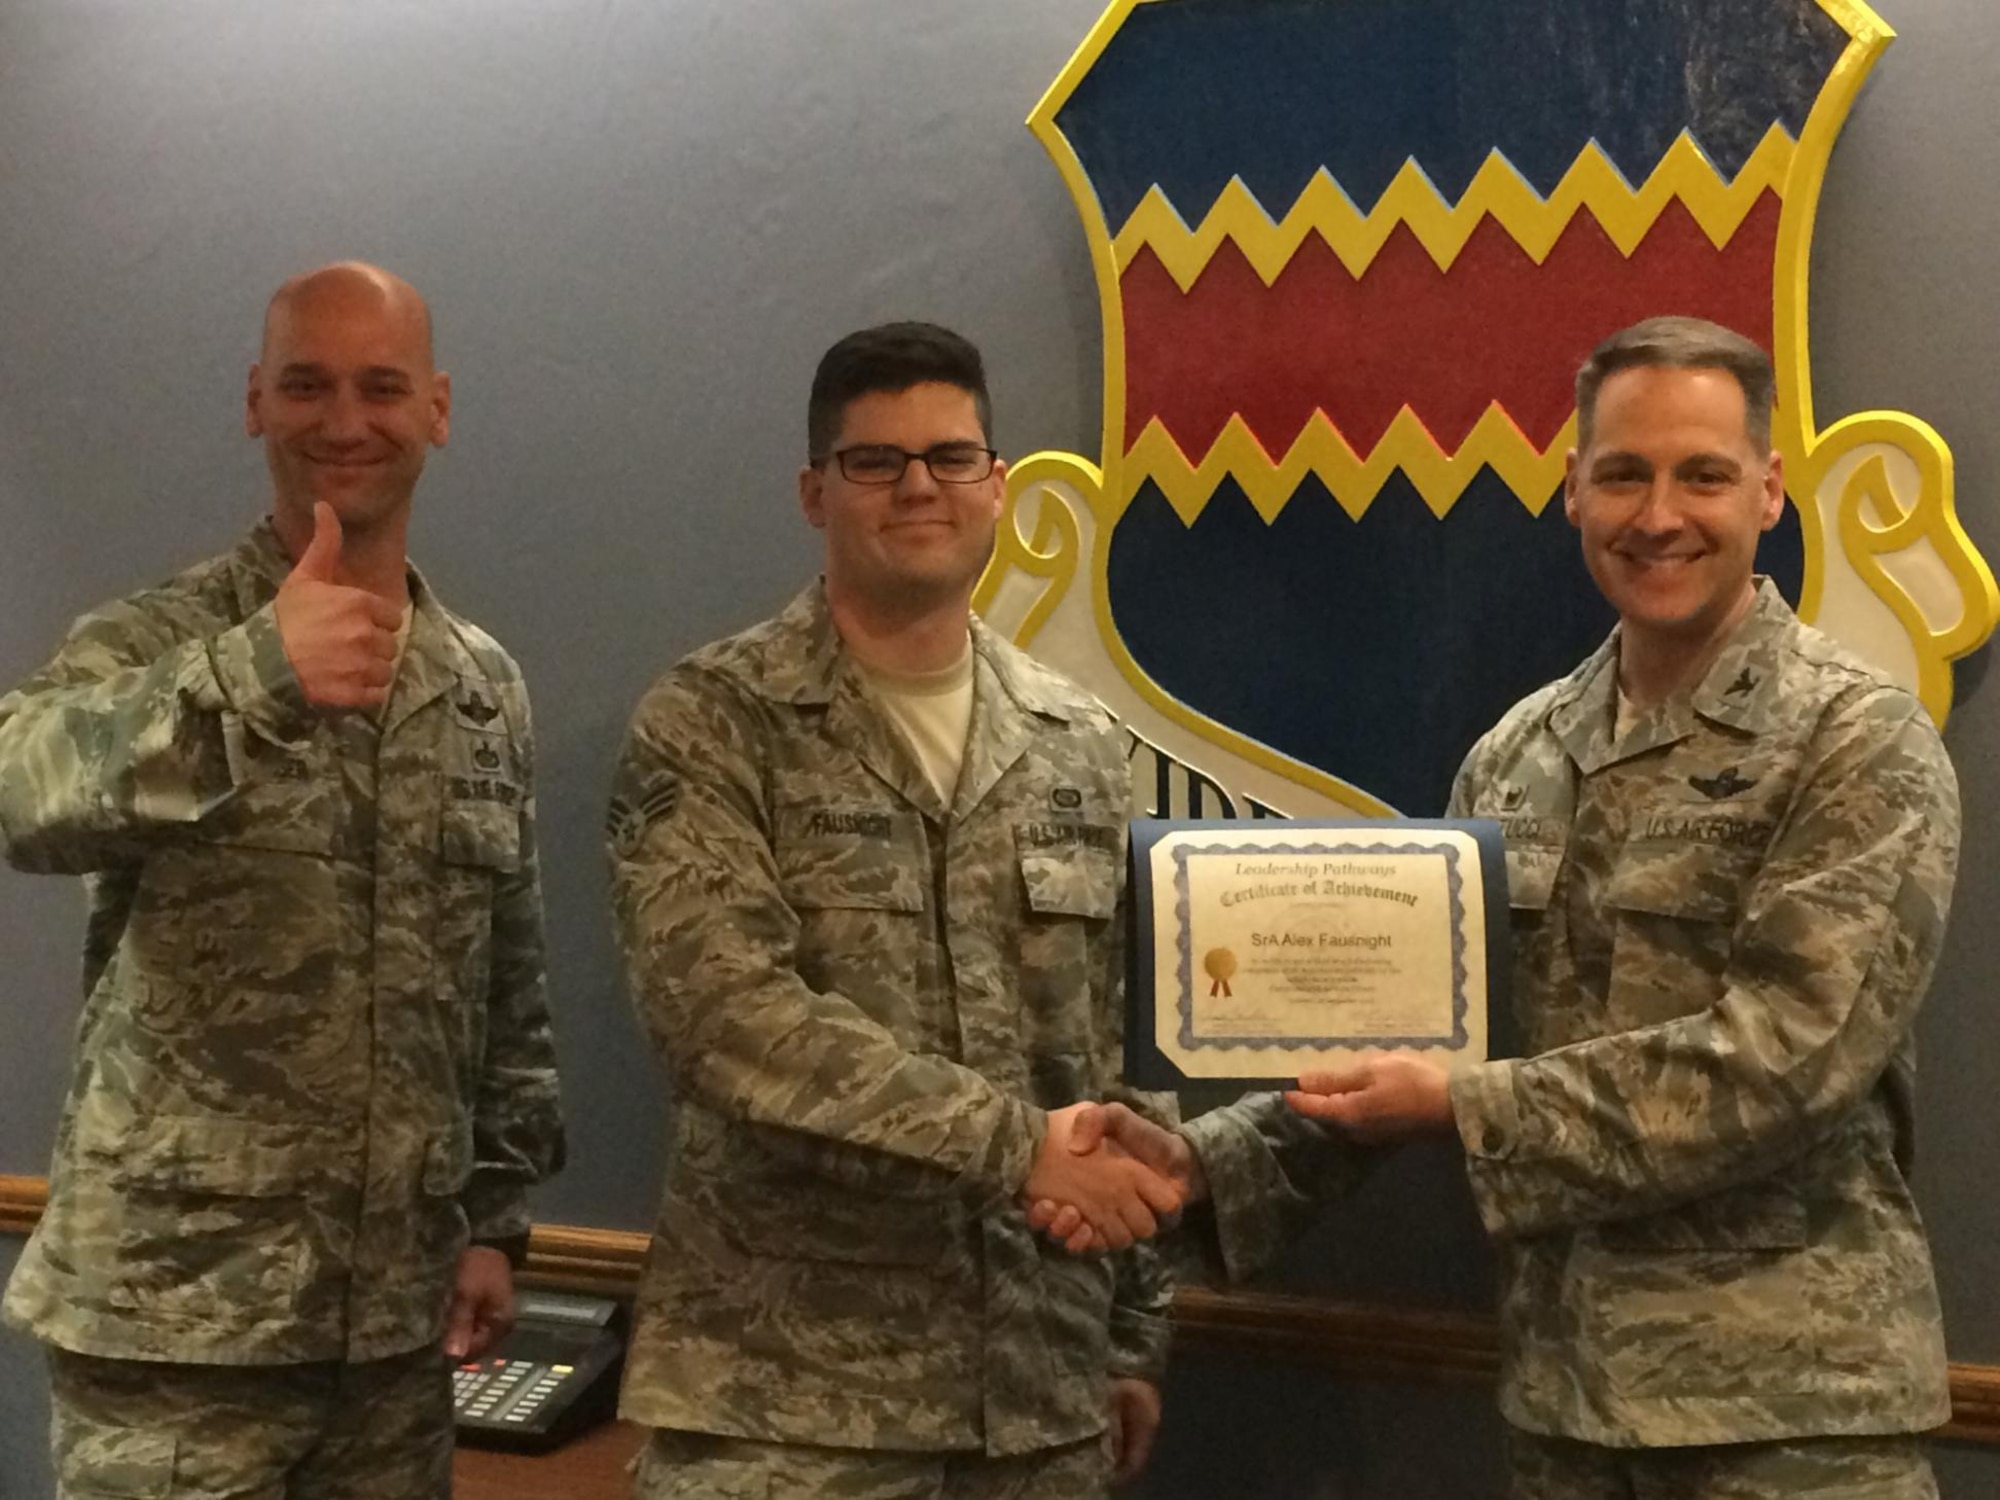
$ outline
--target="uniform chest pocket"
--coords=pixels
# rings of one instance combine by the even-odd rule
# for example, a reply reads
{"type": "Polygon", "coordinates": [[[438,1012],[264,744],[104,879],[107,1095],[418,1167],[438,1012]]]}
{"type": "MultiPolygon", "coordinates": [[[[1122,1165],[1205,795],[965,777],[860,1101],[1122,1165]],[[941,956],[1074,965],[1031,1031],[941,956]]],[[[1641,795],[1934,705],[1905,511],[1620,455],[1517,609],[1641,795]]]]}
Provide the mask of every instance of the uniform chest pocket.
{"type": "Polygon", "coordinates": [[[1107,920],[1115,913],[1121,873],[1116,850],[1086,843],[1050,848],[1020,847],[1019,862],[1027,906],[1038,916],[1073,917],[1107,920]]]}
{"type": "Polygon", "coordinates": [[[1627,842],[1608,889],[1608,903],[1620,911],[1681,918],[1693,922],[1733,924],[1739,914],[1748,885],[1761,864],[1758,851],[1683,840],[1635,839],[1627,842]]]}
{"type": "Polygon", "coordinates": [[[1563,844],[1510,844],[1506,846],[1505,859],[1509,907],[1533,920],[1548,908],[1565,849],[1563,844]]]}
{"type": "Polygon", "coordinates": [[[1606,902],[1616,929],[1608,1003],[1612,1025],[1623,1029],[1654,1024],[1704,1012],[1720,998],[1732,948],[1734,929],[1760,861],[1756,851],[1686,841],[1636,840],[1628,843],[1607,887],[1606,902]]]}
{"type": "Polygon", "coordinates": [[[900,810],[820,807],[780,808],[774,817],[774,843],[782,897],[797,912],[865,911],[922,912],[926,904],[922,822],[916,813],[900,810]]]}
{"type": "Polygon", "coordinates": [[[454,867],[483,869],[501,873],[517,873],[521,863],[521,842],[519,816],[511,806],[480,800],[447,800],[441,816],[439,853],[442,863],[454,867]]]}
{"type": "Polygon", "coordinates": [[[433,993],[455,1057],[468,1062],[481,1051],[493,955],[492,926],[497,881],[520,870],[523,856],[520,820],[513,806],[475,799],[447,800],[441,814],[438,854],[443,876],[438,885],[432,959],[435,978],[433,993]]]}
{"type": "Polygon", "coordinates": [[[1025,910],[1020,933],[1015,991],[1021,999],[1020,1033],[1038,1099],[1048,1103],[1069,1103],[1075,1095],[1048,1092],[1058,1080],[1088,1076],[1088,1061],[1106,1021],[1099,1008],[1109,1003],[1104,970],[1110,949],[1110,919],[1116,911],[1121,873],[1116,831],[1077,826],[1078,842],[1048,843],[1046,832],[1017,830],[1018,858],[1025,910]],[[1090,841],[1105,837],[1109,847],[1090,841]]]}
{"type": "Polygon", "coordinates": [[[269,765],[260,765],[258,774],[191,827],[190,836],[200,843],[241,849],[326,856],[332,851],[340,811],[340,794],[332,775],[309,757],[280,757],[276,750],[266,750],[269,765]]]}
{"type": "Polygon", "coordinates": [[[923,1049],[935,1046],[942,1032],[934,932],[928,920],[929,864],[918,814],[819,806],[780,810],[773,822],[780,897],[799,922],[792,960],[802,980],[815,991],[840,993],[907,1045],[923,1049]]]}

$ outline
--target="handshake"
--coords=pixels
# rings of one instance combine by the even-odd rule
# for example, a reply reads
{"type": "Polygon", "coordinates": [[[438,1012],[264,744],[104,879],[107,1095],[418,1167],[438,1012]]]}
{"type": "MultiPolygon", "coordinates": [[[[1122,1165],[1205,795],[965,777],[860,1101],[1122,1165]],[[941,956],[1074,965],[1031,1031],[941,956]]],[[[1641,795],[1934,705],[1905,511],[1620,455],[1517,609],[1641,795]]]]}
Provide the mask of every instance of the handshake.
{"type": "Polygon", "coordinates": [[[1123,1249],[1174,1222],[1183,1206],[1206,1195],[1207,1186],[1198,1160],[1186,1140],[1120,1104],[1100,1104],[1086,1101],[1048,1112],[1048,1130],[1020,1196],[1033,1228],[1062,1243],[1073,1253],[1123,1249]]]}
{"type": "MultiPolygon", "coordinates": [[[[1048,1112],[1048,1132],[1019,1197],[1031,1226],[1077,1254],[1122,1249],[1171,1225],[1183,1207],[1207,1198],[1210,1189],[1201,1162],[1185,1138],[1116,1103],[1083,1102],[1048,1112]]],[[[1420,1135],[1450,1133],[1453,1123],[1446,1069],[1432,1059],[1411,1052],[1389,1052],[1340,1071],[1304,1075],[1284,1098],[1296,1113],[1328,1123],[1362,1143],[1387,1143],[1420,1135]]]]}

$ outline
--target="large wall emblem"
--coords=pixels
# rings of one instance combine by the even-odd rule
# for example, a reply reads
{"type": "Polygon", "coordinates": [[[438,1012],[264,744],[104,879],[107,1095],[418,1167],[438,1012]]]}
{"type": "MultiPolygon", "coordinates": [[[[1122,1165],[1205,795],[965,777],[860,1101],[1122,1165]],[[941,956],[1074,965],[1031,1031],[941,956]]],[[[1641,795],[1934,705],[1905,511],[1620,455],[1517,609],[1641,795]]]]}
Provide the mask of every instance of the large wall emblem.
{"type": "Polygon", "coordinates": [[[1861,83],[1893,33],[1857,0],[1115,0],[1029,119],[1072,191],[1089,241],[1104,317],[1102,456],[1038,453],[1013,468],[999,547],[978,599],[988,620],[1101,695],[1133,733],[1142,811],[1166,815],[1437,813],[1464,749],[1515,697],[1573,665],[1610,626],[1561,513],[1561,471],[1576,428],[1569,382],[1581,357],[1608,331],[1656,312],[1696,313],[1737,328],[1774,352],[1791,503],[1759,560],[1804,615],[1910,684],[1941,722],[1952,702],[1951,661],[1982,644],[2000,617],[2000,590],[1954,518],[1950,451],[1920,419],[1877,411],[1817,425],[1807,349],[1807,269],[1814,216],[1831,149],[1861,83]]]}

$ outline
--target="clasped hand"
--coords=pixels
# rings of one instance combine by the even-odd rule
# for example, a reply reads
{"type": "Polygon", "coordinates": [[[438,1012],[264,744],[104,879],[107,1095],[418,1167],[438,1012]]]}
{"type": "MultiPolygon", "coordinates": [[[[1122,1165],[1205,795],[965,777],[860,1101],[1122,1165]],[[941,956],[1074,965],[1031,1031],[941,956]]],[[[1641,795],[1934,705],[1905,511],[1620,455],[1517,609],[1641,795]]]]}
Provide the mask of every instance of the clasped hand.
{"type": "Polygon", "coordinates": [[[1124,1248],[1138,1238],[1148,1238],[1176,1217],[1181,1207],[1206,1192],[1199,1165],[1185,1141],[1121,1104],[1085,1103],[1051,1112],[1049,1134],[1021,1195],[1031,1226],[1078,1254],[1124,1248]]]}
{"type": "Polygon", "coordinates": [[[1122,1249],[1157,1233],[1162,1221],[1177,1215],[1184,1198],[1183,1186],[1104,1129],[1106,1113],[1124,1108],[1084,1102],[1048,1112],[1048,1130],[1019,1198],[1037,1229],[1047,1229],[1062,1215],[1071,1228],[1063,1237],[1071,1250],[1122,1249]]]}
{"type": "MultiPolygon", "coordinates": [[[[1084,1103],[1051,1113],[1049,1135],[1021,1196],[1032,1227],[1078,1254],[1120,1248],[1156,1232],[1160,1216],[1208,1197],[1209,1186],[1200,1160],[1184,1137],[1160,1127],[1122,1105],[1084,1103]],[[1171,1207],[1161,1204],[1164,1192],[1172,1193],[1171,1207]]],[[[1358,1142],[1383,1143],[1450,1131],[1454,1123],[1445,1067],[1413,1052],[1389,1052],[1366,1058],[1346,1069],[1305,1074],[1284,1098],[1297,1114],[1331,1123],[1358,1142]]]]}

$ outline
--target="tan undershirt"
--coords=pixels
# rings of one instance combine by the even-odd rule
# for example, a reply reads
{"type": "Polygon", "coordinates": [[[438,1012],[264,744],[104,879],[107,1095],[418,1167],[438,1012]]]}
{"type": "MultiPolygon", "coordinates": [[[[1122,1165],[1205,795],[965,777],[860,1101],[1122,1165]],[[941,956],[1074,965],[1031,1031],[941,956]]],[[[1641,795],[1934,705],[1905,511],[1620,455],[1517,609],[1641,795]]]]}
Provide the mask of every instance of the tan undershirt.
{"type": "Polygon", "coordinates": [[[944,804],[951,804],[960,771],[970,722],[973,694],[973,664],[970,638],[957,662],[939,671],[913,674],[890,672],[855,662],[866,685],[903,736],[944,804]]]}
{"type": "Polygon", "coordinates": [[[1627,695],[1620,685],[1616,690],[1613,744],[1620,742],[1645,711],[1627,695]]]}

